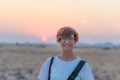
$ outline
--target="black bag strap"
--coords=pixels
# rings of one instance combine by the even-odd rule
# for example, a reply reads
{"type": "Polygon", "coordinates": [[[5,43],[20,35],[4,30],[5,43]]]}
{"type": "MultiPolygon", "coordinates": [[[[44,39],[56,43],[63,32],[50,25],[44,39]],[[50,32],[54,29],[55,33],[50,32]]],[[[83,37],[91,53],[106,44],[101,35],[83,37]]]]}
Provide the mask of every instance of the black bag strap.
{"type": "Polygon", "coordinates": [[[51,57],[49,68],[48,76],[48,80],[50,80],[50,76],[52,63],[53,63],[54,57],[51,57]]]}
{"type": "Polygon", "coordinates": [[[80,60],[80,61],[74,70],[68,78],[67,80],[74,80],[82,68],[84,66],[85,62],[84,60],[80,60]]]}

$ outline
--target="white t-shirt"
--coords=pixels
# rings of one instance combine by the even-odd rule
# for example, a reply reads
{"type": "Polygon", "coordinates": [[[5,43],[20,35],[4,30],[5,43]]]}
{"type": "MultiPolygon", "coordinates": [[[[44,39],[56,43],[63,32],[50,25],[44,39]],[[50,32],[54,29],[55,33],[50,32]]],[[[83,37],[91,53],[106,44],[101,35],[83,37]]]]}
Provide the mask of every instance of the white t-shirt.
{"type": "MultiPolygon", "coordinates": [[[[70,75],[77,65],[81,59],[78,57],[74,60],[70,61],[64,61],[58,58],[58,56],[55,56],[54,59],[51,69],[51,73],[50,76],[51,74],[51,79],[49,80],[67,80],[68,76],[70,75]]],[[[75,79],[76,80],[94,80],[94,78],[90,67],[88,63],[86,62],[79,73],[75,79]]],[[[49,66],[51,58],[50,56],[43,64],[40,70],[40,72],[38,76],[38,80],[48,80],[48,74],[49,66]]]]}

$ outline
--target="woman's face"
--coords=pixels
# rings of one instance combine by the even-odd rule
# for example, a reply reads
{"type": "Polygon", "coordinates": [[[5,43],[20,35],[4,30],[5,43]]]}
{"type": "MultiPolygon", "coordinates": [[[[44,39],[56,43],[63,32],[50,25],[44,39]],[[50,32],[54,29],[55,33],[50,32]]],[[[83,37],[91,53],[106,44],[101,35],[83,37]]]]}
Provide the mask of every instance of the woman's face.
{"type": "Polygon", "coordinates": [[[69,36],[71,37],[61,37],[59,42],[64,52],[65,51],[72,51],[73,48],[75,44],[75,39],[74,35],[69,36]]]}

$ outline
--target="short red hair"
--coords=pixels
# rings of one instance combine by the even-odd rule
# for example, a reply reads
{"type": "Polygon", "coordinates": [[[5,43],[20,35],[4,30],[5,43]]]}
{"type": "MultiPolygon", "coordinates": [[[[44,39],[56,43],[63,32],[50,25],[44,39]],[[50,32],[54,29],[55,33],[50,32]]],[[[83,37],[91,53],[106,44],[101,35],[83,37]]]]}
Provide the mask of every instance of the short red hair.
{"type": "Polygon", "coordinates": [[[78,34],[76,30],[70,27],[63,27],[59,29],[56,36],[57,42],[59,42],[61,37],[71,37],[69,36],[74,35],[75,38],[75,42],[78,42],[79,36],[78,38],[78,34]]]}

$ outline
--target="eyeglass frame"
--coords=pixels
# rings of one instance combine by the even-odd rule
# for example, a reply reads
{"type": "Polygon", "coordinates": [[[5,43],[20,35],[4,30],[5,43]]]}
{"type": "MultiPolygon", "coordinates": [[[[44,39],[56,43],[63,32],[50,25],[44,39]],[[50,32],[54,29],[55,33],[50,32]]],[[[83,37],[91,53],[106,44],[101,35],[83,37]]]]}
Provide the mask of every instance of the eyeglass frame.
{"type": "Polygon", "coordinates": [[[59,38],[61,42],[65,42],[67,39],[70,43],[71,42],[75,41],[75,38],[73,37],[63,37],[59,38]]]}

